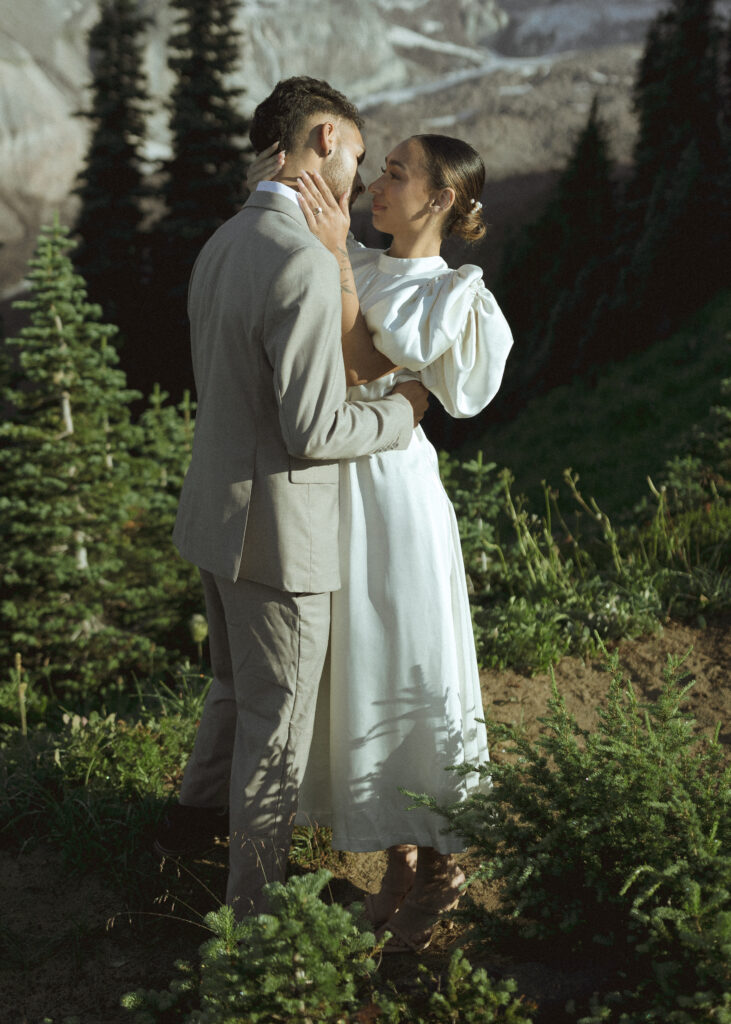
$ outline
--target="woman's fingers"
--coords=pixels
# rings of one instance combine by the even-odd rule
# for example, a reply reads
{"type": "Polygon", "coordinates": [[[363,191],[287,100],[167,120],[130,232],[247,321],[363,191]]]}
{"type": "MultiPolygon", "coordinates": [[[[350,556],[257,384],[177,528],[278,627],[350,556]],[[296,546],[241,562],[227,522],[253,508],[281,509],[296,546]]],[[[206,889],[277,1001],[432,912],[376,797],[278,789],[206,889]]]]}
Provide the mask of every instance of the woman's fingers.
{"type": "Polygon", "coordinates": [[[319,174],[302,172],[297,181],[300,203],[311,231],[333,252],[342,250],[346,243],[348,229],[350,224],[346,201],[345,208],[335,200],[325,181],[319,174]]]}
{"type": "Polygon", "coordinates": [[[302,176],[297,179],[300,193],[306,200],[309,207],[316,217],[323,213],[325,206],[325,200],[307,172],[302,172],[302,176]]]}
{"type": "Polygon", "coordinates": [[[314,215],[310,202],[306,196],[301,193],[298,197],[300,206],[303,211],[307,223],[310,230],[316,233],[315,229],[317,225],[315,213],[314,215]]]}
{"type": "Polygon", "coordinates": [[[318,216],[324,213],[334,217],[336,221],[341,219],[349,226],[350,222],[349,191],[344,194],[339,201],[335,199],[329,186],[318,172],[307,173],[303,171],[300,181],[302,185],[301,192],[307,196],[318,216]]]}
{"type": "Polygon", "coordinates": [[[315,209],[322,211],[327,204],[318,187],[313,177],[308,172],[303,171],[298,181],[304,187],[300,190],[305,193],[315,209]]]}
{"type": "Polygon", "coordinates": [[[257,155],[247,169],[247,177],[246,182],[250,192],[255,189],[259,181],[273,178],[281,168],[284,162],[285,152],[277,152],[278,143],[277,141],[257,155]]]}
{"type": "Polygon", "coordinates": [[[297,183],[300,194],[307,196],[307,198],[313,201],[315,199],[313,186],[306,172],[301,172],[297,179],[297,183]]]}
{"type": "Polygon", "coordinates": [[[327,183],[321,175],[315,171],[312,175],[314,182],[317,187],[321,202],[322,207],[329,207],[337,217],[342,219],[342,223],[347,224],[346,232],[350,225],[350,197],[351,193],[348,189],[337,201],[327,183]]]}
{"type": "Polygon", "coordinates": [[[316,170],[311,173],[303,171],[298,179],[298,183],[301,193],[306,195],[315,209],[323,210],[328,207],[334,210],[339,210],[349,221],[349,202],[350,194],[346,191],[339,201],[335,199],[332,192],[324,178],[316,170]]]}
{"type": "Polygon", "coordinates": [[[304,212],[309,226],[312,227],[311,218],[314,219],[313,210],[316,205],[307,186],[301,177],[297,177],[297,181],[298,197],[300,205],[304,212]]]}
{"type": "Polygon", "coordinates": [[[322,200],[324,205],[337,206],[338,204],[334,197],[332,192],[323,177],[317,171],[313,171],[311,177],[317,192],[322,200]]]}

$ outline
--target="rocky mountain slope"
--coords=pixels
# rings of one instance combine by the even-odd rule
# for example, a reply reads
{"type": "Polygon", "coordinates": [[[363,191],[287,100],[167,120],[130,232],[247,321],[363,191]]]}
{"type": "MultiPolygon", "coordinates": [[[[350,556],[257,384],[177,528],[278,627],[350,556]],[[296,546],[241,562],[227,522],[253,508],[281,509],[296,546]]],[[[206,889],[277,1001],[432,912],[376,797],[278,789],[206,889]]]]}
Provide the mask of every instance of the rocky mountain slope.
{"type": "MultiPolygon", "coordinates": [[[[241,0],[238,21],[244,35],[240,78],[246,89],[244,104],[251,109],[279,78],[302,72],[325,78],[361,102],[368,116],[370,159],[365,171],[373,173],[388,145],[408,133],[432,129],[462,135],[475,143],[485,155],[491,182],[502,183],[502,194],[519,196],[514,186],[524,177],[528,202],[542,176],[560,165],[596,91],[613,130],[617,158],[627,158],[633,127],[628,95],[645,25],[663,0],[568,0],[556,3],[534,0],[241,0]]],[[[74,200],[69,195],[84,158],[88,128],[74,113],[83,107],[90,66],[85,37],[98,16],[98,0],[0,0],[0,297],[17,291],[39,227],[57,209],[66,221],[73,220],[74,200]]],[[[146,150],[151,162],[167,151],[164,100],[170,83],[165,46],[174,14],[163,0],[140,0],[154,18],[145,55],[154,105],[146,150]]],[[[508,220],[514,203],[507,198],[499,206],[508,220]]]]}

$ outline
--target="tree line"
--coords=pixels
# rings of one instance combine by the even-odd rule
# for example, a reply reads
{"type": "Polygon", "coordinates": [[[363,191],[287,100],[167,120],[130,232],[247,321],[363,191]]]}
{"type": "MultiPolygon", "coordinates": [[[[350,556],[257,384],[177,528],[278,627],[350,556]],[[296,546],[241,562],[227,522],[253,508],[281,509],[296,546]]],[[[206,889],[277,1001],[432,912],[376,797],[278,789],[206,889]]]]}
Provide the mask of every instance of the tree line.
{"type": "Polygon", "coordinates": [[[242,91],[231,84],[231,75],[238,63],[241,39],[234,25],[235,0],[170,0],[178,15],[168,43],[168,65],[175,77],[167,104],[171,147],[170,156],[150,169],[144,157],[146,118],[151,106],[142,58],[149,19],[140,14],[136,0],[106,0],[88,41],[92,63],[91,104],[82,114],[91,124],[89,148],[75,191],[82,201],[75,229],[79,244],[74,256],[75,266],[87,282],[90,298],[102,306],[105,317],[119,327],[118,343],[123,366],[131,383],[148,395],[156,383],[163,383],[179,397],[192,383],[187,337],[186,296],[188,279],[198,250],[218,226],[236,212],[246,196],[247,122],[237,107],[242,91]]]}
{"type": "Polygon", "coordinates": [[[497,412],[505,414],[528,397],[580,376],[591,381],[608,361],[619,359],[668,335],[684,317],[729,283],[729,212],[731,208],[731,23],[724,25],[712,0],[674,0],[651,21],[632,92],[638,127],[631,167],[622,174],[612,165],[607,129],[595,97],[587,121],[539,219],[519,230],[507,247],[494,287],[518,341],[497,412]]]}
{"type": "MultiPolygon", "coordinates": [[[[590,379],[606,361],[620,358],[670,332],[679,320],[728,282],[727,242],[731,201],[731,28],[716,12],[714,0],[672,0],[650,23],[632,94],[638,127],[631,168],[622,171],[612,164],[608,132],[597,99],[539,219],[517,230],[507,245],[494,288],[518,341],[504,386],[488,416],[509,417],[532,396],[580,375],[590,379]]],[[[172,154],[150,173],[144,161],[145,118],[150,106],[143,66],[143,47],[148,23],[133,0],[106,0],[90,39],[93,68],[90,144],[77,189],[82,205],[75,229],[80,242],[74,262],[108,319],[119,326],[120,357],[131,383],[146,393],[159,381],[179,396],[192,382],[187,352],[186,287],[195,256],[211,232],[238,209],[245,197],[246,123],[237,106],[242,91],[229,84],[240,53],[240,37],[234,26],[235,0],[171,0],[179,15],[169,42],[169,65],[175,78],[168,104],[172,154]]],[[[464,437],[464,428],[451,428],[452,441],[464,437]]],[[[440,442],[439,417],[429,420],[440,442]]]]}

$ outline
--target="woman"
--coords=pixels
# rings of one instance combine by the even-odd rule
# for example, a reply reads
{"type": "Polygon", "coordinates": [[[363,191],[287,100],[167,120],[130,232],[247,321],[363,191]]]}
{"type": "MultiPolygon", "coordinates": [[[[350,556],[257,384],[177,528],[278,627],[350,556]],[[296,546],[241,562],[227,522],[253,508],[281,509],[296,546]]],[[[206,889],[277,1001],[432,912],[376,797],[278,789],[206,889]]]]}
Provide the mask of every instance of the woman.
{"type": "MultiPolygon", "coordinates": [[[[332,595],[330,669],[322,683],[311,756],[301,793],[299,820],[332,824],[334,848],[355,851],[388,849],[387,868],[380,891],[366,899],[366,910],[375,928],[393,933],[386,948],[392,951],[421,950],[427,947],[440,914],[455,905],[464,876],[453,858],[462,847],[454,836],[441,834],[439,818],[427,809],[408,810],[409,800],[400,789],[432,793],[441,804],[462,799],[478,779],[445,771],[454,763],[487,761],[488,757],[471,620],[455,514],[440,481],[437,454],[419,426],[407,451],[382,453],[341,464],[340,525],[342,589],[332,595]]],[[[480,197],[485,180],[482,159],[467,143],[441,136],[423,135],[404,140],[388,156],[380,177],[370,185],[374,226],[394,239],[387,253],[348,243],[347,196],[338,204],[319,175],[299,180],[300,202],[309,225],[339,260],[343,301],[343,348],[351,398],[374,398],[389,392],[397,380],[416,375],[453,416],[475,416],[497,392],[512,339],[508,325],[474,265],[451,271],[440,255],[442,240],[450,234],[475,242],[484,235],[480,197]]]]}

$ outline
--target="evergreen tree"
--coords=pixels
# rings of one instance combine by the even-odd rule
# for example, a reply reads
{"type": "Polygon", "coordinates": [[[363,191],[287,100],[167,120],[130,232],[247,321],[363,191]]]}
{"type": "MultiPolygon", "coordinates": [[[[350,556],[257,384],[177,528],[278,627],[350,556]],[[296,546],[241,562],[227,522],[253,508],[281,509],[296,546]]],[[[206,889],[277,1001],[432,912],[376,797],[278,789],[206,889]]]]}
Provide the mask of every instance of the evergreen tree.
{"type": "MultiPolygon", "coordinates": [[[[159,326],[154,332],[157,356],[147,386],[158,380],[170,385],[170,347],[187,354],[187,321],[185,303],[189,276],[199,250],[215,229],[239,209],[245,197],[245,168],[244,149],[248,123],[236,107],[243,90],[232,86],[229,80],[240,56],[240,37],[232,25],[237,7],[235,0],[171,0],[179,15],[170,42],[171,54],[168,62],[176,77],[170,100],[172,156],[164,165],[164,180],[160,194],[167,210],[157,226],[154,254],[156,284],[151,298],[150,320],[159,326]],[[164,338],[167,350],[161,352],[159,340],[164,338]]],[[[176,374],[189,367],[187,358],[177,363],[176,374]]]]}
{"type": "Polygon", "coordinates": [[[514,332],[521,340],[527,354],[508,380],[508,386],[523,390],[527,380],[533,380],[540,389],[567,380],[579,366],[581,340],[587,314],[601,290],[601,269],[611,256],[611,241],[616,215],[611,162],[605,128],[594,99],[586,122],[542,216],[525,231],[501,268],[498,293],[514,332]]]}
{"type": "Polygon", "coordinates": [[[537,220],[520,228],[509,240],[505,248],[495,288],[516,340],[521,346],[522,357],[518,366],[515,359],[508,362],[505,381],[500,389],[503,403],[511,391],[521,391],[526,383],[536,378],[545,361],[543,334],[553,292],[549,282],[555,271],[553,255],[560,242],[561,230],[554,202],[550,199],[537,220]]]}
{"type": "Polygon", "coordinates": [[[629,195],[636,201],[648,200],[660,171],[678,163],[689,145],[695,143],[704,166],[715,166],[719,160],[721,147],[720,131],[719,50],[721,31],[714,12],[714,0],[672,0],[669,8],[661,12],[650,25],[634,88],[634,105],[638,120],[638,133],[634,151],[634,173],[629,195]]]}
{"type": "Polygon", "coordinates": [[[195,252],[218,226],[238,209],[244,196],[245,178],[243,144],[249,125],[235,106],[243,90],[227,84],[227,79],[236,69],[240,53],[240,37],[232,25],[237,6],[233,0],[173,0],[173,5],[180,13],[176,31],[170,39],[171,55],[168,62],[176,77],[170,103],[171,116],[172,156],[165,166],[167,180],[161,191],[168,211],[162,225],[176,243],[196,245],[195,252]]]}
{"type": "Polygon", "coordinates": [[[605,125],[600,118],[595,97],[586,124],[558,184],[557,205],[564,210],[564,228],[556,256],[561,275],[555,280],[553,299],[546,326],[546,349],[548,354],[544,381],[550,386],[564,382],[593,359],[581,348],[586,322],[603,287],[605,277],[613,255],[612,241],[616,222],[617,206],[612,178],[612,164],[605,125]]]}
{"type": "Polygon", "coordinates": [[[721,100],[721,133],[723,154],[722,159],[722,169],[720,181],[720,191],[723,207],[721,214],[721,230],[726,229],[731,221],[731,16],[730,14],[721,39],[720,56],[721,78],[720,92],[721,100]]]}
{"type": "Polygon", "coordinates": [[[127,390],[124,375],[115,367],[117,357],[113,342],[117,328],[101,322],[101,308],[88,303],[83,280],[75,274],[68,253],[72,248],[67,231],[57,221],[42,231],[29,274],[31,297],[15,305],[28,311],[30,322],[17,337],[5,342],[17,350],[17,376],[2,396],[13,412],[1,428],[0,469],[4,483],[0,500],[0,579],[3,591],[0,651],[7,665],[17,650],[36,679],[66,690],[98,688],[123,669],[147,667],[150,643],[139,633],[123,627],[123,551],[130,507],[131,452],[139,433],[130,423],[128,402],[137,395],[127,390]]]}
{"type": "Polygon", "coordinates": [[[596,253],[598,243],[602,244],[612,226],[615,213],[614,191],[611,178],[612,166],[606,128],[599,115],[598,99],[594,97],[586,124],[579,137],[559,181],[557,191],[557,204],[565,210],[561,255],[565,277],[573,277],[596,253]]]}
{"type": "Polygon", "coordinates": [[[74,256],[75,265],[86,281],[91,298],[102,305],[106,317],[120,327],[125,335],[134,337],[144,265],[141,226],[145,215],[142,204],[146,193],[140,151],[144,135],[147,104],[146,78],[142,69],[142,35],[149,21],[139,14],[136,0],[103,0],[99,21],[88,35],[93,69],[91,107],[81,115],[91,121],[92,131],[85,164],[75,191],[82,201],[75,228],[81,242],[74,256]]]}
{"type": "Polygon", "coordinates": [[[167,403],[168,395],[156,386],[139,421],[141,435],[133,467],[135,489],[139,497],[125,535],[125,600],[130,611],[129,627],[140,624],[149,638],[159,645],[180,650],[192,649],[187,626],[191,615],[205,610],[198,571],[178,555],[172,543],[172,535],[183,478],[191,457],[193,430],[192,408],[188,391],[178,407],[167,403]]]}
{"type": "MultiPolygon", "coordinates": [[[[501,270],[505,291],[499,290],[511,323],[528,331],[528,360],[523,362],[535,390],[560,381],[573,369],[581,372],[650,344],[727,282],[726,263],[718,257],[727,247],[731,198],[731,179],[724,82],[725,45],[712,0],[672,0],[650,25],[635,84],[634,101],[639,123],[633,173],[617,205],[602,202],[602,185],[592,199],[603,212],[590,227],[591,246],[585,246],[577,226],[592,204],[576,206],[576,222],[569,231],[562,231],[567,193],[580,200],[583,188],[591,188],[592,162],[587,153],[595,152],[595,183],[603,180],[605,156],[590,123],[559,185],[558,194],[542,219],[524,238],[518,260],[508,259],[501,270]],[[547,289],[555,289],[556,299],[549,311],[547,289]]],[[[514,380],[524,394],[526,380],[514,380]]]]}
{"type": "Polygon", "coordinates": [[[722,75],[721,86],[722,108],[722,129],[728,160],[728,149],[731,144],[731,19],[730,17],[722,39],[721,52],[721,63],[722,75]]]}
{"type": "Polygon", "coordinates": [[[721,50],[721,29],[715,16],[713,0],[675,0],[651,24],[633,95],[639,123],[634,172],[628,188],[624,216],[624,237],[620,240],[621,268],[613,302],[609,302],[609,313],[616,309],[626,324],[623,334],[629,349],[652,340],[724,284],[727,274],[717,254],[727,245],[729,199],[728,154],[724,146],[721,50]]]}

